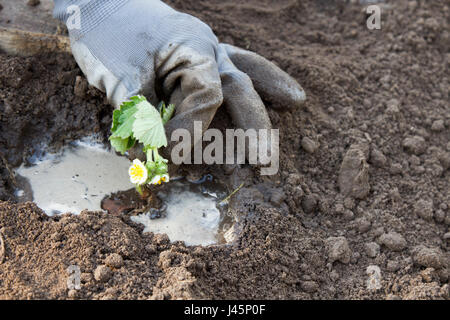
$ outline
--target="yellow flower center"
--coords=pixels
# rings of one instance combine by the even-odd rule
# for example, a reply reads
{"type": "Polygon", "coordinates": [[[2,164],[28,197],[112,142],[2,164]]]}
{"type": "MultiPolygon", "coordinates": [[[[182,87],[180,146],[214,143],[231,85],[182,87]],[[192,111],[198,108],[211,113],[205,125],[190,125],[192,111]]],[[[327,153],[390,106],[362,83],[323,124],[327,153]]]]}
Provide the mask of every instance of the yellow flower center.
{"type": "Polygon", "coordinates": [[[133,165],[131,169],[130,168],[130,173],[133,177],[134,178],[138,179],[142,179],[144,175],[144,170],[141,166],[137,165],[133,165]]]}

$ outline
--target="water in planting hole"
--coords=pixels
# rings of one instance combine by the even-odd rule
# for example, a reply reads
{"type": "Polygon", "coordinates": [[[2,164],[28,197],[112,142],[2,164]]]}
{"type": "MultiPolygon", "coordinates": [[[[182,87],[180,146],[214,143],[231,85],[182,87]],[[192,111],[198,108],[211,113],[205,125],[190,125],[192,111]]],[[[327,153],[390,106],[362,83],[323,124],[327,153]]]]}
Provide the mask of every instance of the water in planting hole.
{"type": "Polygon", "coordinates": [[[20,187],[15,193],[19,201],[33,201],[49,215],[71,212],[76,214],[85,209],[93,211],[100,210],[101,201],[105,196],[118,191],[133,188],[128,176],[128,169],[131,163],[126,157],[120,156],[109,150],[102,144],[96,143],[94,139],[83,139],[64,147],[58,154],[47,154],[43,157],[34,157],[31,162],[31,166],[22,165],[16,171],[16,179],[20,187]]]}
{"type": "MultiPolygon", "coordinates": [[[[64,147],[60,152],[53,154],[48,153],[42,157],[33,156],[28,165],[22,164],[16,171],[16,180],[19,186],[16,192],[16,196],[20,202],[33,201],[48,215],[60,214],[69,212],[77,214],[86,209],[91,211],[102,210],[101,205],[102,199],[108,198],[113,194],[123,194],[128,198],[124,201],[132,206],[134,191],[126,191],[134,188],[130,181],[128,174],[130,162],[127,158],[107,149],[105,145],[97,142],[92,138],[74,142],[64,147]]],[[[185,178],[159,186],[156,192],[164,208],[155,220],[154,210],[135,216],[130,217],[134,222],[142,223],[145,227],[144,232],[166,233],[171,241],[183,241],[188,245],[206,245],[229,242],[233,228],[233,220],[226,215],[226,204],[220,205],[221,201],[227,196],[226,187],[216,182],[210,176],[202,181],[190,182],[185,178]]]]}
{"type": "Polygon", "coordinates": [[[162,201],[165,208],[164,214],[161,218],[153,219],[151,211],[137,216],[131,217],[133,221],[143,224],[145,228],[143,232],[166,233],[171,241],[184,241],[186,245],[207,245],[219,243],[225,243],[230,241],[229,236],[233,221],[226,213],[226,204],[220,201],[226,197],[226,191],[224,187],[219,184],[212,181],[206,181],[202,183],[193,183],[184,179],[179,181],[173,181],[166,185],[157,194],[162,201]]]}

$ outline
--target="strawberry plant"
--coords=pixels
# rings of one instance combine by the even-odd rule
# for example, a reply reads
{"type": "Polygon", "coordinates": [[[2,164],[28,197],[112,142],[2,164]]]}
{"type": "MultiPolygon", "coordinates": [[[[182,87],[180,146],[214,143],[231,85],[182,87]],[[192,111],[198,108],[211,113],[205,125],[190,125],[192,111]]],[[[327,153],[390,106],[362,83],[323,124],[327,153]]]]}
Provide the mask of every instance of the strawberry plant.
{"type": "Polygon", "coordinates": [[[173,114],[175,109],[175,105],[166,106],[163,102],[156,108],[147,101],[145,97],[141,96],[134,96],[122,104],[119,109],[113,111],[113,121],[111,131],[110,142],[116,151],[123,154],[131,148],[138,142],[143,144],[143,150],[146,155],[146,161],[142,162],[138,159],[134,160],[129,170],[130,181],[135,184],[138,192],[142,195],[142,186],[149,184],[157,185],[169,181],[168,166],[168,160],[159,155],[158,149],[167,145],[167,139],[165,134],[164,125],[169,121],[173,114]]]}

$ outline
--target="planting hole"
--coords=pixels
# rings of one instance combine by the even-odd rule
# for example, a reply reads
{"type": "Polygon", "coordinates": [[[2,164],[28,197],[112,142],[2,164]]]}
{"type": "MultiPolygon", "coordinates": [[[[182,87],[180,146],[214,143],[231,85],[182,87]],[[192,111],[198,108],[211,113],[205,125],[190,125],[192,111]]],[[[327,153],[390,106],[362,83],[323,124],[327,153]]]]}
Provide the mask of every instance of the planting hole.
{"type": "Polygon", "coordinates": [[[144,213],[130,218],[134,221],[143,224],[145,228],[143,232],[166,233],[171,241],[184,241],[186,245],[207,245],[219,243],[225,243],[230,241],[229,235],[232,230],[232,220],[226,213],[227,209],[225,204],[221,204],[221,200],[226,197],[226,192],[225,188],[215,182],[207,181],[203,183],[197,184],[189,182],[184,179],[179,181],[173,181],[166,185],[157,194],[166,207],[163,218],[153,219],[151,212],[144,213]]]}
{"type": "MultiPolygon", "coordinates": [[[[16,180],[19,186],[15,193],[18,202],[33,201],[49,216],[68,212],[78,214],[83,210],[95,211],[102,210],[101,203],[103,199],[110,198],[112,194],[121,194],[131,211],[138,197],[129,179],[128,172],[130,162],[127,158],[107,149],[105,145],[97,142],[92,137],[71,143],[64,147],[60,152],[39,157],[35,155],[30,160],[31,165],[22,165],[16,169],[16,180]]],[[[156,193],[166,209],[155,217],[155,212],[152,208],[147,212],[131,217],[133,221],[144,225],[144,232],[166,233],[171,241],[183,241],[188,245],[206,245],[231,242],[233,227],[233,220],[226,215],[227,206],[220,201],[227,196],[226,187],[209,179],[202,181],[192,182],[182,179],[158,186],[156,193]]]]}

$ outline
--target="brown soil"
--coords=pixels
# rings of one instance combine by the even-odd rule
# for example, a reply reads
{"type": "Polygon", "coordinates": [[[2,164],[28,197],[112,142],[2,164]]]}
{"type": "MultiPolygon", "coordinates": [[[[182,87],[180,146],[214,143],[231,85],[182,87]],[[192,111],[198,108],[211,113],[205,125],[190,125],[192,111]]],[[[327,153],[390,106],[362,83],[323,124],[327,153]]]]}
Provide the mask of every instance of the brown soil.
{"type": "MultiPolygon", "coordinates": [[[[219,167],[184,167],[187,172],[209,171],[227,180],[231,188],[247,182],[232,200],[243,231],[234,246],[186,247],[181,243],[170,244],[166,235],[141,234],[142,228],[132,223],[126,215],[85,212],[78,216],[47,217],[32,203],[14,204],[12,194],[15,185],[9,170],[24,161],[43,143],[56,148],[69,141],[96,132],[106,136],[110,123],[111,109],[98,91],[88,88],[72,58],[65,56],[14,58],[0,55],[0,153],[2,157],[0,192],[0,200],[0,298],[174,299],[181,298],[231,299],[449,299],[450,149],[450,80],[448,72],[450,64],[449,1],[389,1],[383,5],[382,30],[369,31],[365,25],[364,7],[355,1],[233,0],[193,1],[168,1],[178,9],[195,15],[211,25],[221,40],[255,51],[274,61],[302,84],[309,98],[302,110],[284,113],[270,112],[274,126],[281,129],[281,170],[277,177],[262,178],[250,168],[243,167],[226,176],[219,167]],[[66,283],[70,264],[81,268],[81,290],[68,290],[66,283]],[[381,289],[367,288],[367,267],[372,265],[381,268],[381,289]]],[[[223,128],[227,115],[220,110],[214,125],[223,128]]]]}

